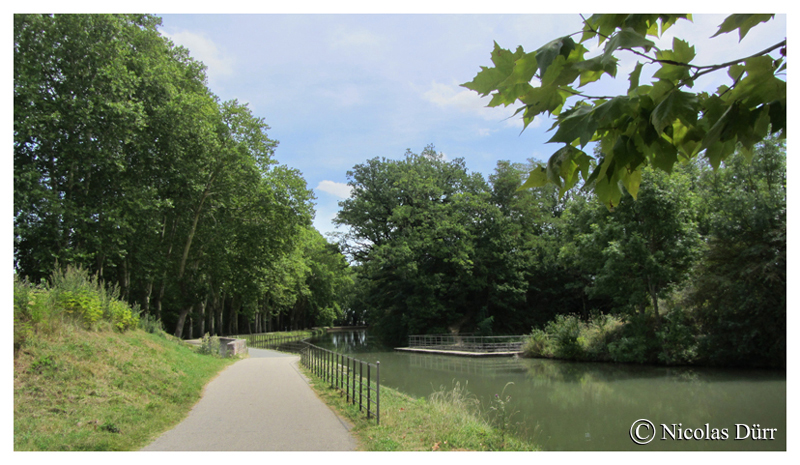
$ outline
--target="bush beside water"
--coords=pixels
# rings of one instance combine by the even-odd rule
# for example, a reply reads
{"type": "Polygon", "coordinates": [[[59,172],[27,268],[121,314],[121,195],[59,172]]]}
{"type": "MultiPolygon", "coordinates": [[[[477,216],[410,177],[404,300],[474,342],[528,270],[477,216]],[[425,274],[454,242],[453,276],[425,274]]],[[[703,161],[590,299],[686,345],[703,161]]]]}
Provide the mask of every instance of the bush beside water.
{"type": "Polygon", "coordinates": [[[542,329],[534,329],[523,345],[523,353],[525,357],[554,358],[579,361],[596,361],[629,363],[679,365],[702,363],[702,354],[698,352],[699,330],[686,312],[679,308],[675,308],[660,319],[648,314],[636,314],[623,317],[612,315],[596,314],[585,320],[573,315],[559,315],[542,329]]]}

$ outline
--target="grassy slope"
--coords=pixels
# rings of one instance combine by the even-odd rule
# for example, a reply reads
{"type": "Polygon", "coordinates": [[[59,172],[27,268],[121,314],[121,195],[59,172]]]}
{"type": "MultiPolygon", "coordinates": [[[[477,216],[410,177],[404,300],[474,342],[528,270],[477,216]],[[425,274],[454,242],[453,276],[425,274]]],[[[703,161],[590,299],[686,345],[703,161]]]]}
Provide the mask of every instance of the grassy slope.
{"type": "Polygon", "coordinates": [[[234,361],[196,353],[189,348],[164,337],[137,330],[122,334],[111,331],[85,331],[66,324],[49,335],[38,335],[27,342],[14,361],[14,450],[138,450],[182,420],[200,397],[203,387],[222,369],[234,361]]]}

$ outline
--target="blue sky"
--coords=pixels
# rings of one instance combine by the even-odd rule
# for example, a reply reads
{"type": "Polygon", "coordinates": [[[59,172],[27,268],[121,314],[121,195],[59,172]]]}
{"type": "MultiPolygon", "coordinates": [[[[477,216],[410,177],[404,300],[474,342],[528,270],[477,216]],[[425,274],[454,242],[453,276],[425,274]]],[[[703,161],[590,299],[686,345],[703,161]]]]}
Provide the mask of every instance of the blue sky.
{"type": "MultiPolygon", "coordinates": [[[[401,158],[407,148],[418,154],[429,143],[449,158],[463,157],[469,170],[489,176],[500,159],[521,162],[531,158],[545,160],[559,147],[547,142],[552,121],[536,121],[523,132],[520,118],[508,119],[516,108],[485,108],[489,100],[458,85],[471,80],[483,65],[488,67],[494,40],[505,49],[521,46],[529,52],[556,38],[581,30],[581,19],[577,13],[560,15],[514,14],[158,14],[164,21],[160,31],[206,64],[210,90],[224,100],[235,99],[248,103],[252,111],[270,126],[269,136],[281,142],[275,155],[279,162],[300,170],[317,197],[315,226],[323,233],[335,230],[331,222],[341,200],[348,195],[346,171],[372,157],[401,158]]],[[[750,32],[740,44],[736,33],[710,39],[725,16],[703,14],[673,27],[658,44],[669,48],[674,34],[697,46],[697,64],[716,64],[759,51],[787,37],[785,15],[750,32]]],[[[616,80],[606,79],[592,88],[592,93],[625,92],[628,74],[636,60],[622,62],[616,80]]],[[[728,79],[723,73],[694,87],[711,91],[728,79]]]]}

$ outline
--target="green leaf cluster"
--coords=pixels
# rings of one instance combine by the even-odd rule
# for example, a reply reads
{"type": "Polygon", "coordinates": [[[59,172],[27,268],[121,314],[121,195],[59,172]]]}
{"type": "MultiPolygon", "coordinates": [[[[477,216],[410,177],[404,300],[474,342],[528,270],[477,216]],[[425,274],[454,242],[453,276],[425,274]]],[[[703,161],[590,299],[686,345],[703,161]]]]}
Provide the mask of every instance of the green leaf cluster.
{"type": "MultiPolygon", "coordinates": [[[[652,166],[670,173],[677,162],[686,162],[702,154],[716,169],[740,145],[747,154],[769,134],[786,134],[786,83],[782,75],[785,65],[783,56],[774,57],[769,54],[785,46],[785,41],[755,55],[719,65],[696,65],[694,45],[675,37],[671,49],[657,49],[650,37],[658,37],[679,20],[691,20],[691,15],[655,14],[598,14],[585,19],[579,43],[572,38],[575,34],[556,39],[527,54],[521,46],[512,52],[495,44],[491,56],[493,67],[483,67],[473,80],[462,85],[484,96],[492,95],[489,106],[521,104],[515,114],[521,114],[525,128],[539,115],[555,116],[550,143],[564,144],[551,157],[546,169],[538,168],[531,171],[523,188],[534,188],[553,182],[563,193],[579,183],[593,191],[608,208],[616,208],[625,192],[637,197],[644,167],[652,166]],[[640,59],[629,76],[630,85],[626,94],[614,96],[592,96],[581,89],[606,75],[616,78],[619,57],[623,53],[640,59]],[[731,81],[713,93],[691,91],[695,79],[715,71],[727,71],[731,81]],[[603,49],[595,56],[586,58],[588,51],[584,44],[596,38],[603,49]],[[639,84],[644,66],[656,67],[650,84],[639,84]],[[600,155],[594,158],[583,152],[589,143],[599,143],[600,155]],[[578,100],[567,109],[569,99],[578,100]]],[[[741,41],[752,27],[770,20],[773,15],[732,15],[723,22],[715,36],[738,29],[741,41]]]]}

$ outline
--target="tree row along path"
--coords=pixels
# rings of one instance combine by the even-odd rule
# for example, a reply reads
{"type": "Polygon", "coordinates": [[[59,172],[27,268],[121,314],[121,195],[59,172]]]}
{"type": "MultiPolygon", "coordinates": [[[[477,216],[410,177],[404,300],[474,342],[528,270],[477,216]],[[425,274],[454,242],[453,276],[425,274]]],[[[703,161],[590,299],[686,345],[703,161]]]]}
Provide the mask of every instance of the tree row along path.
{"type": "Polygon", "coordinates": [[[356,449],[356,441],[349,431],[350,426],[319,399],[308,384],[308,379],[298,370],[299,357],[268,350],[249,348],[250,357],[235,363],[221,372],[219,376],[208,384],[201,399],[193,408],[186,419],[145,447],[142,451],[348,451],[356,449]]]}

